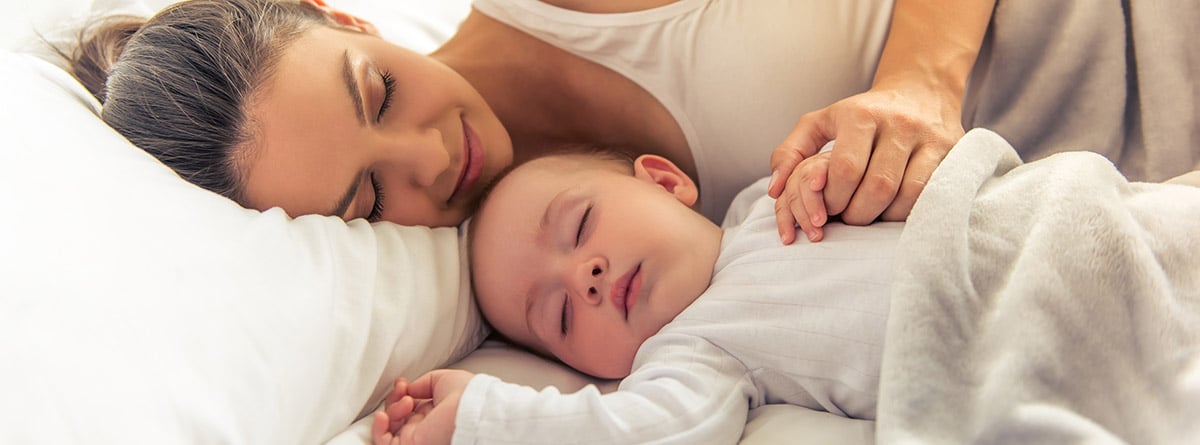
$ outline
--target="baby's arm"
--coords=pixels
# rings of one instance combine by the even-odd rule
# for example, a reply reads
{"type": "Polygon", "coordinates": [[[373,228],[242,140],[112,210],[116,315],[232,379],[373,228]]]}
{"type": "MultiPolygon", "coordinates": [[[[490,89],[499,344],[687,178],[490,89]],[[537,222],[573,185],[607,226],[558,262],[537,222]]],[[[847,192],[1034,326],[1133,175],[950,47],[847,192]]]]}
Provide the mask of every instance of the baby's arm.
{"type": "Polygon", "coordinates": [[[823,238],[823,225],[827,222],[828,216],[826,209],[824,190],[828,176],[828,167],[831,151],[825,151],[803,159],[786,178],[772,178],[768,193],[776,198],[775,209],[776,220],[781,239],[784,244],[790,244],[795,241],[797,224],[810,241],[817,242],[823,238]]]}
{"type": "MultiPolygon", "coordinates": [[[[462,392],[447,390],[457,398],[457,410],[452,420],[453,436],[443,436],[441,426],[426,431],[437,435],[436,441],[422,442],[422,430],[417,426],[411,434],[405,430],[411,422],[397,425],[390,413],[378,415],[373,433],[377,443],[442,443],[451,439],[460,443],[520,443],[529,444],[630,443],[733,444],[738,440],[744,427],[751,399],[756,392],[742,364],[706,341],[684,337],[652,352],[653,360],[639,366],[614,393],[602,394],[591,385],[575,393],[563,394],[553,387],[539,391],[526,386],[506,383],[487,375],[474,375],[462,392]],[[392,442],[397,432],[401,440],[392,442]]],[[[441,391],[439,381],[433,388],[434,402],[432,408],[409,407],[402,397],[395,398],[398,414],[410,415],[420,424],[435,422],[441,391]]]]}

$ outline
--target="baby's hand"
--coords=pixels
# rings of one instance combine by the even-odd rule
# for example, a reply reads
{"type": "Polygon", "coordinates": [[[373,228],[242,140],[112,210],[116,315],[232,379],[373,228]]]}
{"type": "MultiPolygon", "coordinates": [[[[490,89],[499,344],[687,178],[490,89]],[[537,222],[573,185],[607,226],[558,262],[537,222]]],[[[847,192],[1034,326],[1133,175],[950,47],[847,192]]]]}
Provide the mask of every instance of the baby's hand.
{"type": "Polygon", "coordinates": [[[828,216],[823,192],[827,182],[829,161],[831,152],[825,151],[803,159],[790,173],[786,178],[773,178],[769,188],[769,195],[776,197],[775,212],[779,232],[782,242],[787,246],[795,241],[797,223],[810,241],[817,242],[823,238],[823,226],[827,221],[828,216]]]}
{"type": "Polygon", "coordinates": [[[461,395],[474,374],[459,370],[434,370],[409,383],[403,378],[399,378],[387,399],[384,410],[375,413],[372,434],[374,445],[416,445],[449,444],[455,428],[455,418],[461,395]]]}

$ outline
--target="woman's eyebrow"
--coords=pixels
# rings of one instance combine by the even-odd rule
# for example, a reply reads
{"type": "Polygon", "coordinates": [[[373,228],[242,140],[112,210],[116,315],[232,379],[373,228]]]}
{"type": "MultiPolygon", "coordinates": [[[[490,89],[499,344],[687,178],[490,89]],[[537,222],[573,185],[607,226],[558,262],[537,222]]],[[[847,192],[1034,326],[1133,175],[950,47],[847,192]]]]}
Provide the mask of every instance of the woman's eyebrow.
{"type": "Polygon", "coordinates": [[[358,82],[356,78],[350,57],[350,52],[348,48],[343,54],[343,59],[342,76],[355,109],[356,116],[361,126],[366,126],[366,117],[364,109],[364,104],[358,82]]]}

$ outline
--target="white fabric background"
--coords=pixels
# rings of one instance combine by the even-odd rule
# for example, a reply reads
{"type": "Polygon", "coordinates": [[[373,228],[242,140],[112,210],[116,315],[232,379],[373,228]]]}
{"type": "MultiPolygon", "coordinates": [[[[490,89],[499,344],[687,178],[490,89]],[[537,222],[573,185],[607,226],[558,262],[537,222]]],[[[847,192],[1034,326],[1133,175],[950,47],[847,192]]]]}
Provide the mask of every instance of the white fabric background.
{"type": "MultiPolygon", "coordinates": [[[[35,30],[57,42],[89,16],[119,9],[125,12],[153,11],[159,6],[135,1],[59,1],[8,5],[0,57],[0,231],[0,395],[0,443],[317,443],[328,439],[375,406],[387,386],[399,375],[414,376],[464,355],[481,341],[480,323],[470,300],[457,230],[397,226],[314,216],[292,219],[279,210],[257,213],[189,184],[107,127],[96,117],[100,106],[66,71],[22,51],[50,54],[37,44],[35,30]]],[[[393,1],[373,16],[383,29],[411,37],[415,46],[445,38],[457,22],[434,13],[466,2],[393,1]]]]}

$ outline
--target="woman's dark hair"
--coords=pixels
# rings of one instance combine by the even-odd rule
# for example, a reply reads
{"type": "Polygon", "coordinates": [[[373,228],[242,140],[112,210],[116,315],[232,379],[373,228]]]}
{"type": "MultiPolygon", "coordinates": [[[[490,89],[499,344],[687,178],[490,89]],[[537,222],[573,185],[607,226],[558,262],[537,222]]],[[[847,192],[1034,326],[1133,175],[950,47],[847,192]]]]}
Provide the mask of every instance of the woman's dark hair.
{"type": "Polygon", "coordinates": [[[189,0],[168,7],[150,19],[113,18],[92,25],[79,33],[79,46],[67,55],[74,75],[102,102],[101,119],[137,146],[144,149],[193,184],[241,202],[247,146],[253,133],[245,108],[270,75],[284,48],[307,30],[318,25],[333,24],[322,11],[307,3],[266,0],[189,0]]]}

